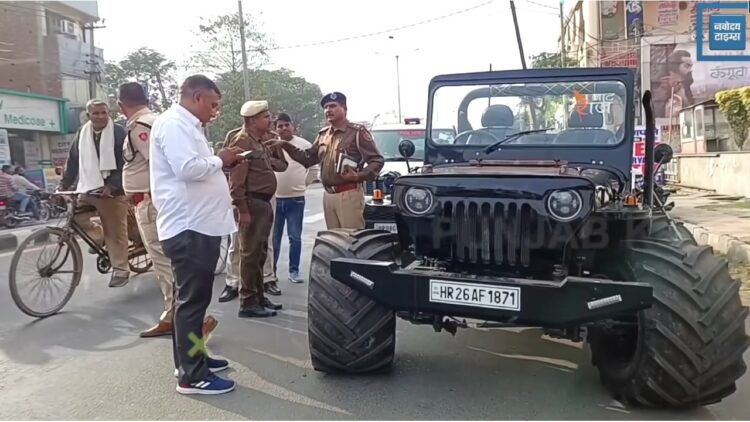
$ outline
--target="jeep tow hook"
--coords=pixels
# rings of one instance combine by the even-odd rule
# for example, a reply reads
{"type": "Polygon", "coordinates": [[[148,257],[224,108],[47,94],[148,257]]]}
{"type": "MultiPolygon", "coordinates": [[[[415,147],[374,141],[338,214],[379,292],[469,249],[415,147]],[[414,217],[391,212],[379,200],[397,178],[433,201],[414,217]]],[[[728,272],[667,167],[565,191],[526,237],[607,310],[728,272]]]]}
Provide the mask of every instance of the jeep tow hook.
{"type": "Polygon", "coordinates": [[[433,327],[436,332],[440,332],[444,330],[448,332],[453,336],[455,336],[457,332],[458,328],[468,328],[468,325],[465,319],[461,321],[451,317],[447,317],[435,316],[434,318],[433,327]]]}

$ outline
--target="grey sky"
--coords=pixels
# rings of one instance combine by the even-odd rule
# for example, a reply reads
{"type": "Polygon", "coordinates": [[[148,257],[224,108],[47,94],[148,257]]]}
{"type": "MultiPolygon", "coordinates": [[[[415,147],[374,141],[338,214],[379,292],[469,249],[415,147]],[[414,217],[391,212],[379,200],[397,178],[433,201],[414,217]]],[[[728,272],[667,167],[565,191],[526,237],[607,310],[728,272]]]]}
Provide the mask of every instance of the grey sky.
{"type": "MultiPolygon", "coordinates": [[[[437,74],[488,70],[491,62],[494,70],[521,68],[508,0],[494,0],[490,4],[434,22],[370,37],[312,47],[272,50],[270,68],[286,67],[319,86],[325,92],[336,90],[345,93],[349,99],[350,119],[355,120],[370,120],[378,113],[384,114],[397,109],[395,54],[400,54],[402,110],[404,116],[425,117],[427,88],[430,78],[437,74]]],[[[434,18],[482,4],[489,0],[348,0],[308,1],[302,0],[288,0],[277,2],[243,1],[243,8],[254,15],[278,46],[290,46],[338,39],[385,30],[434,18]]],[[[196,40],[192,34],[202,17],[237,11],[236,0],[186,0],[180,1],[148,0],[99,0],[99,11],[107,27],[97,31],[97,44],[104,48],[106,60],[116,60],[140,46],[152,47],[179,62],[188,57],[196,40]]],[[[517,0],[516,4],[526,56],[546,51],[558,51],[559,23],[557,0],[517,0]]]]}

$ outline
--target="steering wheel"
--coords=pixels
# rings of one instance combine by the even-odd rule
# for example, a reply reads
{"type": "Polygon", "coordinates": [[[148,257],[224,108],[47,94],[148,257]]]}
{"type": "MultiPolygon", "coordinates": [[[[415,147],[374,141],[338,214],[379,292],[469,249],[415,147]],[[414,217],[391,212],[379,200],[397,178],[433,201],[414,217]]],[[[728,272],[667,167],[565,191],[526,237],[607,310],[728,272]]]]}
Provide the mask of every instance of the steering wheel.
{"type": "MultiPolygon", "coordinates": [[[[459,133],[454,139],[454,144],[459,144],[458,140],[463,137],[467,137],[467,138],[473,134],[477,134],[486,135],[492,138],[494,141],[486,145],[489,145],[496,142],[502,141],[498,137],[489,131],[487,127],[474,130],[469,130],[459,133]]],[[[468,138],[466,143],[468,145],[468,138]]]]}

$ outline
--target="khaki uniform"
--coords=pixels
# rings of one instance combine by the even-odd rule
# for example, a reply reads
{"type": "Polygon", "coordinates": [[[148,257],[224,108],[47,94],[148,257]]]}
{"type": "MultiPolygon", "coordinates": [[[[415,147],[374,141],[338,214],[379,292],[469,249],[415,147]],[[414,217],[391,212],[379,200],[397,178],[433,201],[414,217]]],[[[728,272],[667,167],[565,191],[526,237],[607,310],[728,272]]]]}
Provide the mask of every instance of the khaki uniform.
{"type": "Polygon", "coordinates": [[[288,165],[281,149],[270,149],[265,146],[264,141],[277,137],[271,133],[259,139],[249,134],[244,129],[237,129],[229,133],[233,135],[226,147],[238,147],[244,151],[261,151],[261,158],[252,158],[239,164],[230,171],[230,189],[234,204],[239,214],[246,213],[250,214],[250,223],[246,226],[240,226],[239,233],[240,265],[240,308],[246,308],[252,305],[262,305],[264,300],[263,269],[267,256],[269,238],[273,220],[271,201],[276,191],[276,179],[275,172],[285,171],[288,165]]]}
{"type": "Polygon", "coordinates": [[[151,260],[164,297],[164,309],[160,317],[161,322],[171,322],[174,308],[173,293],[174,280],[170,260],[165,256],[158,238],[156,223],[157,212],[153,205],[150,196],[149,148],[151,127],[157,116],[147,108],[135,113],[127,122],[128,136],[124,142],[123,153],[125,163],[123,171],[123,185],[126,195],[136,203],[135,215],[141,238],[151,260]]]}
{"type": "Polygon", "coordinates": [[[304,150],[298,149],[291,145],[283,144],[290,157],[307,167],[320,163],[320,175],[321,181],[326,191],[324,195],[324,214],[328,229],[341,228],[363,229],[365,225],[363,213],[365,204],[363,187],[361,183],[352,183],[345,181],[336,169],[339,156],[342,152],[351,157],[359,163],[356,170],[360,176],[360,180],[371,181],[378,176],[384,164],[384,160],[375,143],[370,132],[363,126],[347,122],[342,128],[326,127],[320,130],[311,148],[304,150]]]}
{"type": "MultiPolygon", "coordinates": [[[[239,282],[239,248],[235,248],[232,244],[237,242],[238,233],[232,234],[232,242],[228,251],[229,257],[228,258],[229,265],[227,270],[226,285],[234,288],[238,288],[239,282]]],[[[263,267],[263,273],[264,283],[275,282],[277,278],[273,268],[273,257],[274,255],[272,237],[272,230],[269,235],[267,252],[266,256],[266,260],[263,267]]],[[[240,127],[232,130],[226,135],[223,145],[229,145],[230,141],[244,128],[240,127]]],[[[274,197],[270,201],[272,208],[272,214],[275,218],[275,210],[276,202],[274,197]]],[[[273,217],[271,224],[273,228],[273,217]]]]}

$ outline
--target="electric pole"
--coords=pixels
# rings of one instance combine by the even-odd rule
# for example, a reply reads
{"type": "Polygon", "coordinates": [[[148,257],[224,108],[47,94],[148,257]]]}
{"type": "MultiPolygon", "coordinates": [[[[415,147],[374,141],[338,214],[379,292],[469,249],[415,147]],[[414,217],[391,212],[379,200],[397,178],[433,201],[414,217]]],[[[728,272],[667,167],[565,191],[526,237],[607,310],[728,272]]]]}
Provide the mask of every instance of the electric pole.
{"type": "Polygon", "coordinates": [[[515,30],[519,52],[523,69],[527,69],[526,64],[525,56],[518,23],[515,6],[514,0],[510,0],[510,4],[515,30]]]}
{"type": "Polygon", "coordinates": [[[399,119],[399,123],[402,123],[401,99],[400,86],[400,79],[399,60],[399,56],[397,55],[395,56],[396,60],[396,64],[397,82],[397,89],[398,107],[399,119]]]}
{"type": "Polygon", "coordinates": [[[566,53],[564,35],[564,23],[563,6],[564,0],[560,0],[559,9],[560,7],[560,40],[561,46],[560,57],[561,67],[566,67],[565,62],[565,57],[566,53]]]}
{"type": "Polygon", "coordinates": [[[244,92],[245,101],[248,101],[250,96],[250,89],[247,70],[247,56],[245,40],[245,36],[244,17],[242,9],[242,0],[238,0],[238,8],[240,27],[241,46],[242,52],[243,71],[242,69],[243,76],[244,92]]]}
{"type": "Polygon", "coordinates": [[[98,67],[97,56],[96,56],[94,40],[94,30],[105,28],[105,26],[96,26],[93,24],[83,26],[83,30],[89,30],[89,58],[88,62],[89,66],[89,70],[85,72],[89,77],[89,99],[93,99],[96,98],[97,92],[97,81],[98,77],[101,73],[98,67]]]}
{"type": "MultiPolygon", "coordinates": [[[[510,4],[515,30],[519,52],[523,69],[525,70],[527,69],[524,51],[519,27],[517,17],[514,0],[510,0],[510,4]]],[[[539,128],[537,121],[536,108],[533,101],[528,101],[528,105],[533,129],[539,128]]]]}

